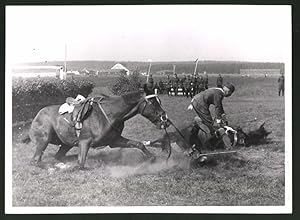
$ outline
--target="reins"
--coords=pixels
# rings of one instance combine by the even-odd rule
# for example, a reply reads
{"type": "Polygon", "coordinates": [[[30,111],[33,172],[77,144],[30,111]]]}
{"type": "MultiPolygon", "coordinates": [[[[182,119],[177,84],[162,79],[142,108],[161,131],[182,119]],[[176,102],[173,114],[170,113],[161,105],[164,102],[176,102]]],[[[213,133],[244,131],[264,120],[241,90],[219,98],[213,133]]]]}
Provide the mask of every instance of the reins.
{"type": "MultiPolygon", "coordinates": [[[[168,120],[170,123],[175,129],[178,134],[179,132],[179,134],[183,140],[185,144],[188,147],[186,148],[191,148],[193,150],[191,154],[188,155],[191,156],[194,151],[193,146],[190,145],[189,141],[187,141],[183,134],[181,132],[169,118],[168,120]]],[[[166,129],[165,127],[165,131],[168,138],[169,150],[169,155],[168,153],[167,162],[170,157],[171,155],[171,148],[172,150],[171,144],[170,137],[166,129]]]]}
{"type": "Polygon", "coordinates": [[[187,147],[191,147],[189,143],[184,136],[180,131],[171,120],[169,120],[170,124],[175,128],[176,132],[178,132],[184,141],[187,146],[187,147]]]}
{"type": "Polygon", "coordinates": [[[164,129],[166,134],[168,138],[169,151],[168,156],[166,161],[167,163],[171,155],[171,148],[172,150],[171,146],[171,142],[169,133],[168,133],[166,128],[164,129]]]}

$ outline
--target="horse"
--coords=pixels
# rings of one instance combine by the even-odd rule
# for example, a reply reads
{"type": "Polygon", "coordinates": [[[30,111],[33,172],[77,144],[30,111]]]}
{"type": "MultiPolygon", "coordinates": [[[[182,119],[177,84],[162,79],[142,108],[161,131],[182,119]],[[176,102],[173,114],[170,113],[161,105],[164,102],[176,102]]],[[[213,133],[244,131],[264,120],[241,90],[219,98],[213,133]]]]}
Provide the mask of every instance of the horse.
{"type": "MultiPolygon", "coordinates": [[[[227,149],[220,135],[213,134],[209,134],[209,129],[205,129],[205,127],[201,127],[195,134],[193,131],[193,124],[182,126],[177,130],[164,135],[163,137],[156,140],[150,142],[149,146],[156,148],[160,148],[164,151],[170,150],[170,143],[176,143],[180,147],[183,152],[189,152],[193,146],[200,152],[204,150],[212,151],[218,149],[227,149]]],[[[260,128],[245,133],[241,127],[233,129],[227,126],[224,128],[228,131],[226,133],[231,143],[235,143],[236,147],[247,147],[267,143],[267,136],[271,133],[264,128],[265,122],[258,127],[260,128]]]]}
{"type": "Polygon", "coordinates": [[[53,105],[42,108],[33,119],[29,132],[23,142],[27,143],[32,141],[36,147],[36,150],[30,164],[37,165],[41,162],[43,153],[46,149],[49,143],[61,146],[54,158],[58,160],[63,159],[68,151],[75,146],[79,147],[78,164],[80,168],[84,168],[85,163],[88,151],[90,147],[95,148],[108,146],[112,148],[120,147],[123,148],[139,148],[152,162],[156,157],[147,150],[145,146],[140,142],[128,139],[121,136],[124,126],[125,121],[138,114],[140,114],[149,120],[159,129],[166,129],[170,124],[166,112],[162,109],[160,100],[157,95],[153,94],[149,95],[143,91],[139,91],[117,96],[110,96],[102,94],[100,97],[96,97],[89,99],[89,104],[91,109],[82,124],[79,136],[76,135],[75,128],[70,121],[71,116],[66,113],[62,115],[58,113],[60,105],[53,105]]]}

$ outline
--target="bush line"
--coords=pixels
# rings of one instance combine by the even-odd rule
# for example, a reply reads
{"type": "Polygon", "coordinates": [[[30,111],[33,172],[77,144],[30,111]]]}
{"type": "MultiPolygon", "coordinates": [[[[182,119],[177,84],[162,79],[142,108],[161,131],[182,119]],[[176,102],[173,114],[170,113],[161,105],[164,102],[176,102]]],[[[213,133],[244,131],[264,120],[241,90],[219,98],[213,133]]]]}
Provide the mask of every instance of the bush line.
{"type": "Polygon", "coordinates": [[[64,80],[60,80],[56,78],[31,78],[27,79],[19,78],[14,78],[12,82],[12,103],[13,123],[17,122],[26,121],[33,118],[37,114],[39,110],[46,106],[61,103],[62,105],[67,97],[75,97],[80,94],[86,97],[93,91],[94,84],[88,81],[84,80],[72,79],[64,80]]]}

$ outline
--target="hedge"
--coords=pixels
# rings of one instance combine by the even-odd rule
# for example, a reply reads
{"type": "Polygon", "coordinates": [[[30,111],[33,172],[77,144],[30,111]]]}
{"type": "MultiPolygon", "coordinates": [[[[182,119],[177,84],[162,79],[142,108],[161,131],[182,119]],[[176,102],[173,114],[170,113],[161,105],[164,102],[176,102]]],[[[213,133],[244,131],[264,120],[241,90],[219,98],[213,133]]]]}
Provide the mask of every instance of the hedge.
{"type": "Polygon", "coordinates": [[[129,92],[138,91],[141,86],[142,82],[142,81],[138,74],[133,74],[128,76],[124,75],[120,75],[116,80],[116,81],[111,88],[112,93],[116,95],[121,95],[125,94],[129,92]]]}
{"type": "Polygon", "coordinates": [[[80,94],[86,97],[93,91],[94,85],[90,82],[83,80],[70,79],[66,80],[60,80],[56,78],[32,78],[28,79],[18,78],[14,78],[12,82],[12,101],[13,105],[12,107],[13,123],[22,121],[26,121],[33,118],[38,112],[42,108],[48,105],[59,104],[64,104],[66,97],[75,97],[80,94]]]}

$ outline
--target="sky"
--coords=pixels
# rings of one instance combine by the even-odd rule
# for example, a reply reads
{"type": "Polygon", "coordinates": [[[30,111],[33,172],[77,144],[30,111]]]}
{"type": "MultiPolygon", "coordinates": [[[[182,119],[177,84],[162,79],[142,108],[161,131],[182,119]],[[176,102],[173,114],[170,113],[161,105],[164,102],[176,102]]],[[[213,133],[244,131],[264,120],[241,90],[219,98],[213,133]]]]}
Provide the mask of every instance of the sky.
{"type": "Polygon", "coordinates": [[[6,28],[5,32],[6,40],[6,63],[55,61],[72,60],[101,60],[124,61],[177,61],[204,60],[225,60],[263,62],[286,62],[291,56],[291,6],[283,5],[192,5],[146,5],[116,6],[109,5],[105,6],[6,6],[6,28]]]}

